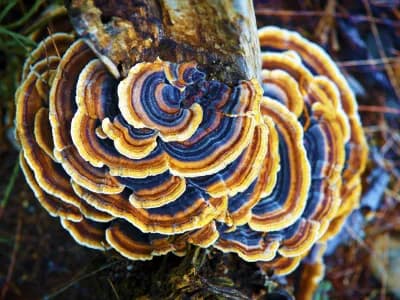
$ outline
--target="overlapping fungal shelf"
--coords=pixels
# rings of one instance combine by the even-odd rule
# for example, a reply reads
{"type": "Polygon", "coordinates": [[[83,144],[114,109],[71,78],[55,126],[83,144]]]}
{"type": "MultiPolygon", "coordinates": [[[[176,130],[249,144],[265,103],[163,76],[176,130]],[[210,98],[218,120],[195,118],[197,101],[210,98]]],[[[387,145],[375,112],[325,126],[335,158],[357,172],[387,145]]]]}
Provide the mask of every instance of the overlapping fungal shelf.
{"type": "Polygon", "coordinates": [[[16,124],[18,138],[21,144],[21,165],[30,186],[41,204],[51,215],[59,218],[63,226],[78,243],[96,249],[114,249],[127,258],[144,260],[171,252],[183,256],[188,243],[204,247],[214,246],[224,252],[235,252],[246,261],[263,261],[263,267],[274,269],[277,274],[290,273],[316,242],[323,242],[337,232],[347,215],[357,204],[361,189],[360,176],[365,166],[367,149],[357,112],[355,99],[343,76],[330,58],[321,48],[292,32],[273,27],[259,29],[260,43],[262,47],[262,82],[256,80],[242,81],[233,87],[211,79],[192,62],[176,64],[159,59],[134,65],[126,78],[117,81],[84,41],[63,33],[53,34],[41,43],[26,62],[21,85],[16,94],[17,111],[16,124]]]}

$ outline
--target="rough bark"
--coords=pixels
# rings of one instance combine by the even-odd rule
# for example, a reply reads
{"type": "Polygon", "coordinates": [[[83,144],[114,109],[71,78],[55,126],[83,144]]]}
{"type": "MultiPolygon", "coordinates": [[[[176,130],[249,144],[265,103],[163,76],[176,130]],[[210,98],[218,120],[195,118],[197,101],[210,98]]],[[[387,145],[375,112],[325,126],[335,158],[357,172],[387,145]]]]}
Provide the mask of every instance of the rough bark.
{"type": "Polygon", "coordinates": [[[111,1],[101,0],[73,0],[66,3],[72,23],[79,35],[86,39],[91,46],[102,58],[116,77],[125,76],[131,66],[138,62],[145,61],[152,61],[158,57],[164,60],[179,62],[195,60],[205,69],[211,78],[215,78],[230,84],[234,83],[239,80],[259,77],[260,63],[259,49],[253,5],[251,0],[115,0],[111,1]]]}

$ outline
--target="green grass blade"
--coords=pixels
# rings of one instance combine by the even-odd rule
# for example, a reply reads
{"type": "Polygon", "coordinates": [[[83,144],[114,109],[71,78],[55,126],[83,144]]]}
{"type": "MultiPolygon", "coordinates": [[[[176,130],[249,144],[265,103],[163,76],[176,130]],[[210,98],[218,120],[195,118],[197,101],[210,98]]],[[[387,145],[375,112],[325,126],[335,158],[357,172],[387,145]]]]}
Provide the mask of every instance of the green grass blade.
{"type": "Polygon", "coordinates": [[[23,16],[23,17],[16,21],[12,23],[8,24],[3,27],[6,27],[8,29],[13,29],[22,25],[28,21],[37,11],[41,5],[46,1],[44,0],[36,0],[34,4],[29,11],[26,12],[23,16]]]}
{"type": "Polygon", "coordinates": [[[10,177],[7,185],[2,199],[0,203],[0,207],[4,209],[6,206],[8,202],[12,191],[15,184],[16,179],[19,172],[19,161],[18,158],[15,164],[10,177]]]}
{"type": "Polygon", "coordinates": [[[0,16],[0,23],[9,12],[17,3],[17,1],[10,1],[6,7],[1,11],[0,16]]]}

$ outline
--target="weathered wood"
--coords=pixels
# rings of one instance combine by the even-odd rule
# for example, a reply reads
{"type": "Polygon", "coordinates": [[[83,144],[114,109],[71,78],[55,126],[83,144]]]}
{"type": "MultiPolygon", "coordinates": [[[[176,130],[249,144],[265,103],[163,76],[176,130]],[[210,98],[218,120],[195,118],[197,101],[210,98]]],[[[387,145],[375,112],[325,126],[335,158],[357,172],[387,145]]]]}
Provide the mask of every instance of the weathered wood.
{"type": "Polygon", "coordinates": [[[101,0],[74,0],[65,2],[72,22],[79,35],[86,39],[91,46],[101,56],[115,76],[125,76],[131,66],[138,62],[145,61],[152,61],[159,57],[164,60],[179,62],[195,60],[205,69],[211,78],[215,78],[228,83],[234,83],[242,79],[258,78],[260,67],[259,47],[253,5],[251,0],[118,0],[111,1],[101,0]]]}

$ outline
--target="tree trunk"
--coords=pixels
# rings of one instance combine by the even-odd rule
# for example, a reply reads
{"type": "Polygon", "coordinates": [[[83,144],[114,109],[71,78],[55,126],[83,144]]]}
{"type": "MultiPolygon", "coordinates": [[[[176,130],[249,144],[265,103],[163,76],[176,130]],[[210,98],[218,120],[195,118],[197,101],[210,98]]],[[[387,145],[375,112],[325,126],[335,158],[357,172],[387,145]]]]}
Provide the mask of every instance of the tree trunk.
{"type": "Polygon", "coordinates": [[[210,78],[215,78],[229,84],[234,84],[239,80],[259,78],[260,64],[259,46],[252,0],[116,0],[112,1],[102,0],[74,0],[65,2],[73,25],[77,31],[99,55],[108,66],[110,70],[116,77],[125,76],[132,65],[138,62],[147,61],[153,61],[158,57],[164,60],[176,62],[195,61],[209,74],[210,78]]]}

